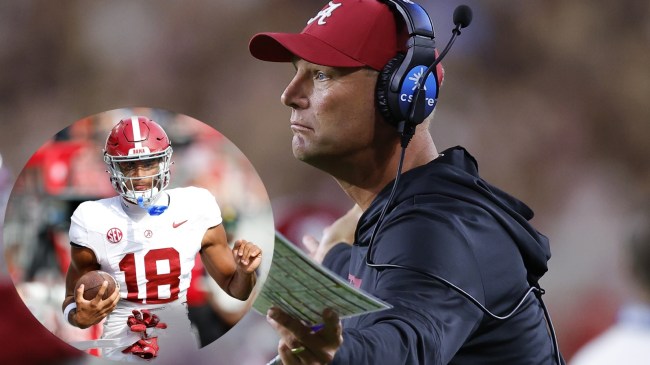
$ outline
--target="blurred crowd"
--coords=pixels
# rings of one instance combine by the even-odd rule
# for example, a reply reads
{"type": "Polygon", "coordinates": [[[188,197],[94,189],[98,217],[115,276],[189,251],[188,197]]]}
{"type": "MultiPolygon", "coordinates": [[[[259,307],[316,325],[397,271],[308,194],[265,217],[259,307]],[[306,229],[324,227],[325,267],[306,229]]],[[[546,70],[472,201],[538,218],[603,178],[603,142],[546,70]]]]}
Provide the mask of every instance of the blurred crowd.
{"type": "MultiPolygon", "coordinates": [[[[630,233],[632,216],[650,200],[650,111],[645,102],[650,94],[650,2],[638,0],[606,1],[435,1],[420,1],[433,18],[438,44],[445,44],[451,33],[453,7],[465,2],[474,9],[474,22],[462,34],[443,63],[447,72],[431,131],[439,150],[461,144],[477,158],[484,178],[527,202],[536,213],[533,224],[551,239],[550,273],[541,280],[563,352],[569,360],[579,348],[615,322],[618,308],[628,300],[631,287],[623,272],[621,248],[630,233]]],[[[253,34],[263,31],[297,31],[327,2],[322,0],[242,0],[234,2],[199,0],[188,3],[166,0],[128,2],[67,0],[58,2],[0,0],[0,153],[3,157],[0,203],[36,150],[73,122],[103,111],[132,106],[155,107],[187,115],[211,125],[236,145],[259,173],[270,198],[276,226],[298,242],[304,233],[316,234],[351,204],[330,177],[293,159],[290,148],[289,109],[280,103],[280,95],[294,71],[290,65],[259,62],[248,55],[247,44],[253,34]]],[[[259,364],[274,351],[277,341],[262,317],[251,312],[242,321],[258,328],[257,332],[230,330],[233,339],[220,340],[198,352],[195,363],[229,364],[221,345],[238,343],[237,364],[259,364]]],[[[189,157],[175,167],[178,175],[194,167],[189,157]]],[[[1,285],[12,286],[3,262],[1,285]]],[[[26,350],[1,348],[0,363],[12,352],[26,350]]],[[[0,331],[0,342],[8,333],[0,331]]],[[[82,363],[97,361],[83,357],[82,363]]]]}

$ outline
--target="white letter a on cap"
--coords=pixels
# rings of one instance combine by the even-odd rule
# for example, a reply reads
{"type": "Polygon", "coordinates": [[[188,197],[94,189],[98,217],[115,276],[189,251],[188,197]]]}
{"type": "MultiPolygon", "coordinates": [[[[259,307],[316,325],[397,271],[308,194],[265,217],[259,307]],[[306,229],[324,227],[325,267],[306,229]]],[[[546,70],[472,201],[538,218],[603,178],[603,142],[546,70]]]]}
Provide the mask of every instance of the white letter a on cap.
{"type": "Polygon", "coordinates": [[[310,19],[306,24],[310,24],[317,19],[318,19],[317,25],[322,25],[326,24],[326,18],[331,16],[333,11],[342,5],[341,3],[337,4],[332,1],[330,1],[327,7],[322,10],[314,17],[310,19]]]}

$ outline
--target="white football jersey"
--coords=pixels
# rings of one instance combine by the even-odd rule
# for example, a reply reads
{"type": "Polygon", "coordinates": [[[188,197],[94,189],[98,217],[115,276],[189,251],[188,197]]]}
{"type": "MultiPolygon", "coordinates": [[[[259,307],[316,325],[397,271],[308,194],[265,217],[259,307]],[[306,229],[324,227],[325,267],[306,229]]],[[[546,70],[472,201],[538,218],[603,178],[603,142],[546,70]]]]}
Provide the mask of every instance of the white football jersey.
{"type": "Polygon", "coordinates": [[[113,276],[119,284],[121,300],[113,313],[107,317],[102,338],[134,337],[129,331],[125,320],[133,309],[151,309],[178,306],[185,302],[196,255],[201,248],[201,241],[207,229],[221,224],[222,220],[220,210],[213,195],[205,189],[192,187],[165,190],[159,196],[155,205],[169,205],[168,209],[158,216],[150,216],[140,207],[127,203],[120,196],[81,203],[72,215],[69,234],[71,242],[92,249],[102,270],[113,276]]]}

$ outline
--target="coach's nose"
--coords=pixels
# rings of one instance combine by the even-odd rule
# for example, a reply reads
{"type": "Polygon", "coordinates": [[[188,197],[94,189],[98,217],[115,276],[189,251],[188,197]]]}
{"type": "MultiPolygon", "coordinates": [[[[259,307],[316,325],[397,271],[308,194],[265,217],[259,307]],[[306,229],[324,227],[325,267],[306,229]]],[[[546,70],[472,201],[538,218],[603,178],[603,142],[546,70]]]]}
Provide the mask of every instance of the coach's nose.
{"type": "Polygon", "coordinates": [[[281,95],[281,103],[294,109],[306,109],[309,105],[309,93],[311,89],[309,82],[312,80],[309,75],[300,64],[306,61],[300,61],[296,63],[296,73],[281,95]]]}

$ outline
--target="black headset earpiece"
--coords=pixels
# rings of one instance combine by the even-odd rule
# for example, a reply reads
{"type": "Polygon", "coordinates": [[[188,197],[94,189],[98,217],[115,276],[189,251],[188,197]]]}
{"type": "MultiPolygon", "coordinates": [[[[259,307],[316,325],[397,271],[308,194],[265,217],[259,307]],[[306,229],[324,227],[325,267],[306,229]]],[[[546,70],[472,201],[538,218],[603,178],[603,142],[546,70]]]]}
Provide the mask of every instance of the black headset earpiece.
{"type": "Polygon", "coordinates": [[[405,54],[399,52],[395,57],[390,60],[379,73],[376,86],[376,102],[378,110],[386,121],[392,125],[397,126],[400,120],[394,117],[389,106],[389,97],[388,92],[391,80],[397,70],[404,60],[405,54]]]}
{"type": "Polygon", "coordinates": [[[433,110],[437,100],[440,81],[437,72],[432,72],[426,80],[426,97],[421,99],[424,105],[419,108],[411,105],[419,78],[436,59],[434,32],[432,23],[427,13],[419,4],[406,0],[379,0],[387,5],[400,17],[404,20],[409,36],[406,46],[406,54],[399,54],[388,62],[379,75],[376,90],[376,97],[378,108],[384,118],[391,124],[397,127],[403,122],[407,125],[403,129],[412,128],[421,123],[433,110]],[[417,113],[412,113],[411,107],[415,109],[417,113]]]}

